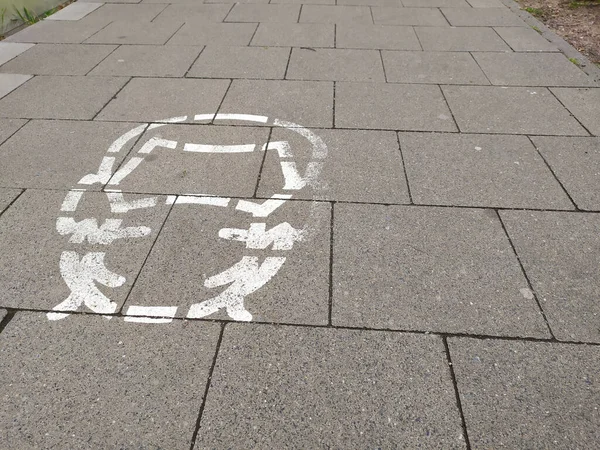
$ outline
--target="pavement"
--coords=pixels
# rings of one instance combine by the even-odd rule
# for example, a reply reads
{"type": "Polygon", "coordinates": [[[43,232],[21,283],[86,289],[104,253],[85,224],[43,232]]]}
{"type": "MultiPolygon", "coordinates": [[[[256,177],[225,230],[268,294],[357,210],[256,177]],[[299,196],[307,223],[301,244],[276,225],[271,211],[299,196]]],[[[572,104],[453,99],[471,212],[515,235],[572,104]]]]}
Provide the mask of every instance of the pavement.
{"type": "Polygon", "coordinates": [[[600,441],[600,94],[593,66],[508,0],[270,0],[233,3],[226,0],[113,0],[103,3],[80,1],[0,42],[0,445],[1,449],[406,448],[598,448],[600,441]]]}

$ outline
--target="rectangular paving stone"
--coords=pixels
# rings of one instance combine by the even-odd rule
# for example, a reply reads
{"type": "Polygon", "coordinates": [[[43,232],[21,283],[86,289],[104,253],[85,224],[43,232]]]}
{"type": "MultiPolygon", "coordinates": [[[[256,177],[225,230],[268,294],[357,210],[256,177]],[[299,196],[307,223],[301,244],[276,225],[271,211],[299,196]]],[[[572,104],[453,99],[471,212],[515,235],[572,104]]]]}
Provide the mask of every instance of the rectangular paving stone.
{"type": "Polygon", "coordinates": [[[412,27],[375,25],[341,24],[336,27],[336,47],[343,48],[378,49],[417,50],[421,50],[420,44],[412,27]]]}
{"type": "Polygon", "coordinates": [[[448,340],[470,442],[473,448],[524,448],[533,445],[542,448],[581,448],[594,447],[600,436],[600,423],[597,406],[600,347],[532,342],[449,338],[448,340]]]}
{"type": "Polygon", "coordinates": [[[87,44],[92,43],[119,44],[133,44],[164,45],[179,29],[182,24],[170,22],[166,23],[140,22],[120,21],[114,21],[84,42],[87,44]]]}
{"type": "Polygon", "coordinates": [[[448,108],[440,90],[437,86],[388,84],[380,83],[351,83],[341,82],[336,84],[336,126],[343,128],[387,129],[398,130],[457,131],[448,108]]]}
{"type": "Polygon", "coordinates": [[[510,51],[510,47],[496,34],[492,28],[486,27],[463,27],[459,28],[447,27],[414,27],[424,51],[490,51],[503,52],[510,51]]]}
{"type": "Polygon", "coordinates": [[[126,45],[120,47],[97,66],[89,75],[102,76],[180,77],[184,76],[201,51],[203,47],[179,46],[126,45]]]}
{"type": "Polygon", "coordinates": [[[197,4],[188,2],[179,4],[170,3],[152,22],[161,23],[165,21],[170,21],[182,23],[199,22],[222,22],[225,18],[233,6],[229,4],[197,4]]]}
{"type": "Polygon", "coordinates": [[[473,56],[492,84],[507,86],[515,85],[544,86],[588,86],[593,84],[591,78],[568,60],[563,54],[555,53],[530,54],[526,53],[507,53],[503,54],[493,53],[481,53],[475,52],[473,56]]]}
{"type": "MultiPolygon", "coordinates": [[[[159,196],[155,207],[136,209],[124,214],[112,213],[106,193],[96,192],[85,192],[80,200],[75,212],[60,211],[66,196],[66,191],[27,190],[0,218],[0,244],[3,250],[0,260],[0,307],[23,308],[45,310],[69,311],[74,308],[87,312],[93,311],[105,314],[111,313],[123,303],[149,251],[168,212],[170,205],[165,205],[165,196],[159,196]],[[116,238],[114,242],[90,240],[90,236],[80,225],[76,234],[69,232],[69,218],[77,222],[88,219],[94,224],[87,223],[87,229],[97,226],[111,227],[106,219],[123,220],[117,227],[148,227],[146,236],[116,238]],[[97,292],[86,284],[79,284],[78,279],[94,269],[104,274],[104,269],[108,270],[110,275],[98,275],[92,283],[102,285],[102,290],[97,292]],[[62,216],[64,227],[62,236],[57,230],[57,221],[62,216]],[[87,299],[88,304],[83,303],[82,294],[87,299]]],[[[125,200],[132,201],[149,197],[125,194],[125,200]]],[[[110,238],[105,231],[103,239],[110,238]]]]}
{"type": "MultiPolygon", "coordinates": [[[[9,206],[23,191],[19,189],[10,189],[0,188],[0,213],[4,212],[9,206]]],[[[1,311],[0,314],[1,316],[1,311]]]]}
{"type": "Polygon", "coordinates": [[[525,27],[495,27],[494,29],[513,50],[519,52],[555,52],[559,51],[557,47],[548,41],[540,34],[531,28],[525,27]]]}
{"type": "Polygon", "coordinates": [[[344,326],[510,336],[549,337],[546,325],[499,220],[494,211],[442,208],[339,204],[334,207],[333,262],[333,325],[344,326]]]}
{"type": "Polygon", "coordinates": [[[124,85],[128,80],[127,78],[109,77],[41,76],[36,76],[27,83],[0,100],[0,117],[27,118],[70,119],[92,119],[103,107],[124,85]]]}
{"type": "Polygon", "coordinates": [[[229,80],[162,79],[157,78],[135,78],[112,100],[106,106],[98,116],[97,120],[136,121],[157,121],[188,115],[187,121],[193,121],[193,114],[214,114],[222,100],[229,85],[229,80]],[[149,96],[150,92],[161,94],[149,96]]]}
{"type": "Polygon", "coordinates": [[[0,337],[0,353],[3,363],[0,369],[0,377],[11,382],[3,390],[0,417],[5,448],[36,448],[67,447],[83,449],[107,447],[137,447],[141,444],[174,449],[189,449],[219,334],[219,325],[210,323],[172,323],[167,325],[128,323],[115,319],[108,321],[101,317],[79,316],[52,323],[39,313],[17,313],[0,337]]]}
{"type": "Polygon", "coordinates": [[[0,119],[0,145],[5,141],[23,126],[28,122],[26,120],[16,119],[0,119]]]}
{"type": "Polygon", "coordinates": [[[417,51],[407,52],[383,51],[382,55],[387,82],[439,84],[466,84],[485,85],[490,83],[470,54],[465,52],[425,52],[417,51]]]}
{"type": "Polygon", "coordinates": [[[595,136],[600,136],[600,89],[596,88],[583,88],[579,89],[559,88],[552,88],[551,91],[570,112],[595,136]]]}
{"type": "MultiPolygon", "coordinates": [[[[324,325],[328,323],[329,293],[330,206],[324,203],[288,202],[266,217],[254,218],[249,213],[234,210],[240,201],[232,198],[227,207],[192,204],[175,204],[167,222],[125,306],[125,310],[132,305],[151,305],[178,304],[177,315],[218,319],[250,320],[268,322],[324,325]],[[223,230],[247,231],[252,223],[263,224],[269,230],[286,223],[298,230],[307,229],[302,241],[292,242],[292,249],[274,251],[271,244],[260,250],[256,244],[253,250],[234,236],[225,240],[223,230]],[[233,293],[245,289],[239,285],[257,270],[265,271],[273,263],[277,264],[271,276],[256,276],[236,311],[227,311],[223,302],[229,297],[233,307],[233,293]],[[240,281],[217,281],[235,269],[240,281]],[[210,305],[211,298],[217,303],[213,309],[210,305]],[[226,285],[234,282],[231,289],[226,285]]],[[[260,204],[264,201],[248,199],[247,201],[260,204]]]]}
{"type": "Polygon", "coordinates": [[[91,21],[85,19],[70,22],[60,21],[40,21],[6,38],[5,42],[36,43],[81,43],[85,40],[99,31],[109,23],[108,21],[102,22],[97,20],[91,21]]]}
{"type": "Polygon", "coordinates": [[[311,23],[338,24],[342,23],[357,24],[373,24],[373,20],[368,6],[344,6],[322,5],[303,5],[300,17],[299,23],[311,23]]]}
{"type": "Polygon", "coordinates": [[[441,10],[452,26],[481,26],[485,27],[492,26],[509,26],[530,27],[509,9],[505,7],[497,8],[442,8],[441,10]]]}
{"type": "Polygon", "coordinates": [[[530,88],[520,87],[472,86],[442,86],[445,96],[461,131],[469,132],[522,134],[571,135],[587,135],[587,133],[568,112],[552,95],[547,89],[542,87],[530,88]]]}
{"type": "Polygon", "coordinates": [[[597,182],[597,178],[600,171],[600,138],[594,137],[540,137],[532,137],[533,142],[578,207],[585,210],[600,211],[600,186],[597,182]]]}
{"type": "Polygon", "coordinates": [[[10,73],[24,73],[38,75],[85,75],[112,52],[117,47],[113,45],[91,45],[69,44],[38,44],[4,65],[0,69],[1,72],[10,73]]]}
{"type": "Polygon", "coordinates": [[[470,5],[464,0],[401,0],[404,7],[421,7],[425,8],[456,7],[467,7],[470,5]]]}
{"type": "Polygon", "coordinates": [[[0,66],[11,60],[24,52],[34,46],[34,44],[15,43],[7,42],[0,42],[0,66]]]}
{"type": "Polygon", "coordinates": [[[385,80],[380,54],[374,50],[334,49],[301,49],[295,48],[292,52],[286,77],[287,79],[308,80],[358,81],[375,81],[384,82],[385,80]]]}
{"type": "Polygon", "coordinates": [[[107,23],[116,21],[121,22],[135,23],[142,22],[146,23],[151,21],[159,15],[168,5],[162,4],[156,4],[140,3],[138,4],[106,4],[87,16],[86,19],[91,22],[95,21],[107,23]]]}
{"type": "Polygon", "coordinates": [[[260,23],[250,45],[259,46],[277,46],[300,47],[334,47],[334,24],[314,24],[310,23],[292,24],[283,23],[279,24],[275,23],[260,23]]]}
{"type": "Polygon", "coordinates": [[[378,25],[389,25],[432,26],[448,26],[448,23],[438,8],[408,8],[386,7],[371,7],[372,11],[374,23],[378,25]]]}
{"type": "Polygon", "coordinates": [[[490,8],[505,7],[504,2],[503,4],[501,0],[468,0],[468,3],[474,8],[490,8]]]}
{"type": "Polygon", "coordinates": [[[544,209],[574,209],[573,205],[527,137],[523,136],[507,136],[418,133],[401,133],[399,137],[413,200],[417,204],[544,209]]]}
{"type": "Polygon", "coordinates": [[[236,4],[225,19],[225,22],[258,22],[293,23],[297,23],[300,13],[300,5],[288,5],[282,4],[278,5],[246,4],[236,4]]]}
{"type": "MultiPolygon", "coordinates": [[[[409,197],[396,135],[390,131],[340,130],[314,130],[317,136],[322,139],[327,148],[327,157],[322,161],[323,165],[317,183],[309,185],[298,191],[288,191],[294,198],[362,202],[391,203],[409,203],[409,197]]],[[[268,151],[266,156],[261,174],[258,195],[264,198],[269,198],[280,191],[287,184],[282,170],[283,162],[276,151],[268,151]]],[[[299,173],[304,174],[310,162],[314,160],[310,143],[301,135],[275,127],[271,136],[271,142],[287,142],[299,173]]]]}
{"type": "MultiPolygon", "coordinates": [[[[125,133],[138,125],[135,124],[87,122],[83,121],[41,121],[35,120],[29,122],[2,145],[0,147],[0,185],[6,187],[54,189],[67,189],[80,187],[95,190],[101,189],[102,185],[77,186],[78,181],[87,174],[97,172],[101,162],[112,143],[125,133]]],[[[126,153],[122,155],[115,153],[111,156],[115,158],[115,164],[119,164],[126,153]]],[[[128,151],[133,143],[124,148],[128,151]]]]}
{"type": "Polygon", "coordinates": [[[202,26],[195,23],[187,23],[176,32],[168,42],[168,45],[213,45],[217,43],[224,46],[244,46],[249,44],[251,39],[257,28],[257,24],[247,23],[202,23],[202,26]]]}
{"type": "Polygon", "coordinates": [[[80,2],[76,2],[71,4],[64,8],[54,13],[44,20],[72,21],[76,21],[81,19],[90,13],[101,7],[105,3],[80,2]]]}
{"type": "Polygon", "coordinates": [[[210,45],[205,48],[186,76],[189,77],[228,78],[283,79],[286,71],[291,49],[287,48],[263,47],[241,47],[210,45]]]}
{"type": "Polygon", "coordinates": [[[223,113],[234,114],[257,114],[286,121],[290,121],[305,127],[331,127],[333,123],[333,82],[319,81],[234,80],[219,111],[223,113]]]}
{"type": "Polygon", "coordinates": [[[334,5],[336,4],[336,0],[272,0],[268,3],[275,4],[304,4],[325,5],[334,5]]]}
{"type": "Polygon", "coordinates": [[[600,226],[600,215],[596,214],[518,211],[501,212],[502,219],[528,276],[544,310],[551,328],[558,339],[572,341],[600,342],[600,329],[598,325],[600,306],[597,301],[597,294],[600,289],[600,255],[598,239],[598,230],[600,226]]]}
{"type": "Polygon", "coordinates": [[[203,413],[195,449],[222,447],[236,448],[250,442],[259,447],[312,447],[316,443],[328,448],[392,448],[400,442],[408,447],[465,448],[442,344],[438,337],[366,331],[233,324],[226,327],[203,413]]]}
{"type": "Polygon", "coordinates": [[[401,0],[337,0],[336,4],[340,5],[361,6],[372,6],[376,7],[381,6],[390,6],[394,7],[401,8],[402,6],[401,0]]]}
{"type": "MultiPolygon", "coordinates": [[[[32,75],[10,74],[0,74],[0,98],[4,97],[26,82],[32,78],[32,75]]],[[[2,111],[0,111],[0,115],[2,115],[2,111]]]]}

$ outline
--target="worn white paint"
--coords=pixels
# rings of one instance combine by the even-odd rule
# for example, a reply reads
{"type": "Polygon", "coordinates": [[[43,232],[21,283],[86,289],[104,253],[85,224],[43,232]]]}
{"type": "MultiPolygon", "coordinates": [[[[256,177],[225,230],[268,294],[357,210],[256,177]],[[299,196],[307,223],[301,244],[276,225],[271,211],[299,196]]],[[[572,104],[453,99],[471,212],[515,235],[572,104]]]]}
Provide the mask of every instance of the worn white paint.
{"type": "Polygon", "coordinates": [[[296,229],[286,222],[283,222],[267,231],[265,223],[251,223],[249,230],[229,228],[224,228],[219,231],[219,237],[229,240],[241,241],[246,243],[246,248],[253,249],[265,249],[271,245],[273,250],[288,250],[292,249],[294,242],[303,240],[303,231],[296,229]]]}
{"type": "Polygon", "coordinates": [[[326,158],[327,154],[327,147],[322,139],[310,130],[292,122],[284,121],[277,119],[273,122],[275,126],[278,126],[284,128],[297,133],[307,139],[312,145],[312,157],[316,159],[322,159],[326,158]]]}
{"type": "Polygon", "coordinates": [[[268,121],[268,117],[264,116],[257,115],[239,114],[224,114],[222,113],[215,116],[214,120],[231,120],[248,121],[260,123],[265,123],[268,121]]]}
{"type": "Polygon", "coordinates": [[[169,204],[194,204],[214,206],[227,207],[230,201],[230,198],[219,197],[201,196],[202,197],[194,196],[168,196],[166,203],[169,204]]]}
{"type": "Polygon", "coordinates": [[[78,222],[70,217],[58,217],[56,224],[56,228],[59,234],[64,236],[71,234],[69,242],[81,244],[86,240],[91,244],[95,244],[108,245],[117,239],[142,237],[150,234],[151,229],[145,226],[127,227],[121,228],[122,219],[106,219],[102,225],[98,226],[98,222],[96,218],[90,218],[82,220],[78,222]]]}
{"type": "Polygon", "coordinates": [[[186,143],[183,150],[184,152],[207,153],[246,153],[253,152],[255,148],[255,144],[227,145],[214,145],[202,144],[186,143]]]}
{"type": "Polygon", "coordinates": [[[194,121],[212,121],[214,117],[214,114],[199,114],[194,116],[194,121]]]}
{"type": "Polygon", "coordinates": [[[297,169],[296,162],[292,161],[280,161],[282,171],[285,181],[284,190],[300,190],[309,185],[315,186],[319,175],[324,164],[320,162],[308,162],[304,176],[301,176],[297,169]]]}
{"type": "Polygon", "coordinates": [[[143,133],[147,126],[147,124],[143,124],[129,131],[120,137],[112,143],[108,150],[109,153],[118,153],[124,146],[127,142],[143,133]]]}
{"type": "Polygon", "coordinates": [[[288,199],[292,197],[292,195],[278,195],[280,196],[273,195],[272,198],[265,201],[259,204],[251,201],[243,200],[239,200],[236,206],[236,210],[239,210],[244,212],[251,213],[255,217],[267,217],[278,208],[284,204],[285,204],[285,199],[288,199]]]}
{"type": "Polygon", "coordinates": [[[153,137],[147,141],[141,148],[138,153],[147,154],[151,153],[154,148],[158,147],[162,147],[170,149],[175,149],[177,146],[177,141],[168,140],[156,137],[153,137]]]}
{"type": "Polygon", "coordinates": [[[78,205],[83,195],[84,191],[82,190],[70,190],[66,195],[61,206],[61,211],[66,212],[72,212],[76,211],[78,205]]]}
{"type": "Polygon", "coordinates": [[[118,192],[106,192],[106,194],[110,204],[111,212],[120,214],[129,212],[131,210],[153,207],[157,205],[157,197],[151,197],[126,201],[122,193],[118,192]]]}
{"type": "Polygon", "coordinates": [[[289,158],[293,157],[291,150],[290,145],[288,141],[274,141],[262,146],[262,151],[271,150],[276,150],[280,158],[289,158]]]}
{"type": "Polygon", "coordinates": [[[105,156],[102,160],[99,168],[97,173],[85,175],[77,184],[89,185],[96,184],[96,183],[105,184],[109,181],[112,174],[112,169],[115,162],[115,157],[109,157],[105,156]]]}
{"type": "Polygon", "coordinates": [[[108,183],[110,185],[118,185],[125,178],[134,171],[137,166],[145,159],[141,157],[132,157],[125,165],[120,168],[115,173],[110,179],[108,183]]]}
{"type": "Polygon", "coordinates": [[[127,312],[126,310],[124,321],[128,322],[147,323],[168,323],[172,321],[178,308],[175,306],[143,306],[133,305],[128,307],[127,312]]]}

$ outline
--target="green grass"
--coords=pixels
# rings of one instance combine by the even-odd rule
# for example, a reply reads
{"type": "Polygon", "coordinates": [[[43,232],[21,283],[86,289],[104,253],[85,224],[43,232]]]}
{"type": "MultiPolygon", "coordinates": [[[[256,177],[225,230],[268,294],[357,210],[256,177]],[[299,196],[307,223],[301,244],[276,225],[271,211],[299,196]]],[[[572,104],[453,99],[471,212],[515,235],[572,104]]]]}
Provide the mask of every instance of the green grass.
{"type": "Polygon", "coordinates": [[[540,34],[542,34],[542,31],[536,26],[531,26],[531,28],[540,34]]]}
{"type": "Polygon", "coordinates": [[[538,8],[528,7],[526,7],[525,10],[531,14],[536,17],[541,17],[544,15],[544,11],[538,8]]]}
{"type": "Polygon", "coordinates": [[[582,7],[587,7],[596,6],[600,5],[600,0],[584,0],[582,1],[571,1],[569,4],[569,8],[572,9],[576,9],[582,7]]]}
{"type": "Polygon", "coordinates": [[[569,58],[569,61],[578,66],[579,67],[580,65],[580,61],[579,63],[578,59],[574,58],[569,58]]]}

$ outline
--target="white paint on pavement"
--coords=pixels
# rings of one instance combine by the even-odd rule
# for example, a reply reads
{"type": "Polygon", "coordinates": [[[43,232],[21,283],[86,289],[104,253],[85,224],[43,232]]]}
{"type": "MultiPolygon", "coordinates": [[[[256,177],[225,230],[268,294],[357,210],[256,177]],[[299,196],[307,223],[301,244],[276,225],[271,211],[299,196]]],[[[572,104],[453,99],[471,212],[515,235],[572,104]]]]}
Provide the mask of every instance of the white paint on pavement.
{"type": "Polygon", "coordinates": [[[154,207],[157,203],[157,197],[151,197],[126,201],[122,193],[118,192],[106,192],[106,194],[110,204],[111,212],[120,214],[129,212],[131,210],[154,207]]]}
{"type": "Polygon", "coordinates": [[[76,222],[72,217],[58,217],[56,224],[56,228],[59,234],[64,236],[72,234],[69,243],[82,243],[86,240],[91,244],[109,245],[116,239],[143,237],[151,233],[151,229],[145,226],[129,227],[121,227],[122,219],[106,219],[102,225],[98,226],[98,222],[96,218],[89,218],[76,222]]]}
{"type": "Polygon", "coordinates": [[[304,176],[301,176],[297,169],[296,162],[290,161],[280,161],[282,171],[285,181],[284,190],[300,190],[309,185],[315,186],[319,175],[324,164],[320,162],[308,162],[304,176]]]}
{"type": "Polygon", "coordinates": [[[265,223],[252,223],[248,230],[229,228],[224,228],[219,231],[219,237],[225,239],[246,242],[246,248],[253,249],[265,249],[271,245],[273,250],[291,250],[293,246],[294,242],[303,240],[303,230],[298,230],[293,227],[287,222],[283,222],[267,231],[265,223]]]}
{"type": "Polygon", "coordinates": [[[236,210],[239,210],[244,212],[251,213],[255,217],[267,217],[278,208],[284,204],[285,204],[286,200],[292,197],[292,195],[278,195],[280,196],[273,195],[272,198],[267,200],[260,204],[253,202],[245,200],[239,200],[236,206],[236,210]]]}
{"type": "Polygon", "coordinates": [[[105,184],[109,181],[112,174],[112,169],[115,162],[115,157],[109,157],[105,156],[102,160],[99,168],[97,173],[85,175],[77,184],[89,185],[96,184],[96,183],[105,184]]]}
{"type": "Polygon", "coordinates": [[[70,190],[66,195],[61,206],[61,211],[66,212],[72,212],[76,211],[79,202],[83,195],[84,191],[82,190],[70,190]]]}
{"type": "Polygon", "coordinates": [[[108,150],[109,153],[116,153],[120,151],[128,141],[138,136],[146,129],[147,125],[143,124],[129,131],[120,137],[112,143],[108,150]]]}
{"type": "Polygon", "coordinates": [[[177,311],[177,306],[171,306],[167,307],[163,306],[143,306],[133,305],[128,307],[127,312],[126,310],[124,321],[128,322],[147,323],[167,323],[171,322],[177,311]]]}
{"type": "Polygon", "coordinates": [[[215,116],[214,120],[231,120],[248,121],[261,123],[265,123],[268,121],[268,117],[264,116],[257,115],[239,114],[224,114],[222,113],[215,116]]]}
{"type": "Polygon", "coordinates": [[[266,144],[262,147],[262,151],[271,150],[276,150],[280,158],[288,158],[293,157],[291,150],[290,145],[288,141],[273,141],[266,144]]]}
{"type": "Polygon", "coordinates": [[[137,166],[145,159],[141,157],[133,157],[111,177],[108,184],[113,185],[118,185],[125,178],[134,171],[137,166]]]}
{"type": "Polygon", "coordinates": [[[175,149],[177,145],[177,141],[162,139],[157,137],[153,137],[147,141],[141,148],[138,153],[147,154],[151,153],[154,148],[158,147],[162,147],[170,149],[175,149]]]}
{"type": "Polygon", "coordinates": [[[186,143],[183,150],[184,152],[207,153],[246,153],[253,152],[255,148],[255,144],[229,145],[212,145],[202,144],[186,143]]]}
{"type": "Polygon", "coordinates": [[[230,198],[219,197],[201,196],[168,196],[166,203],[169,204],[194,204],[214,206],[227,207],[230,201],[230,198]]]}

